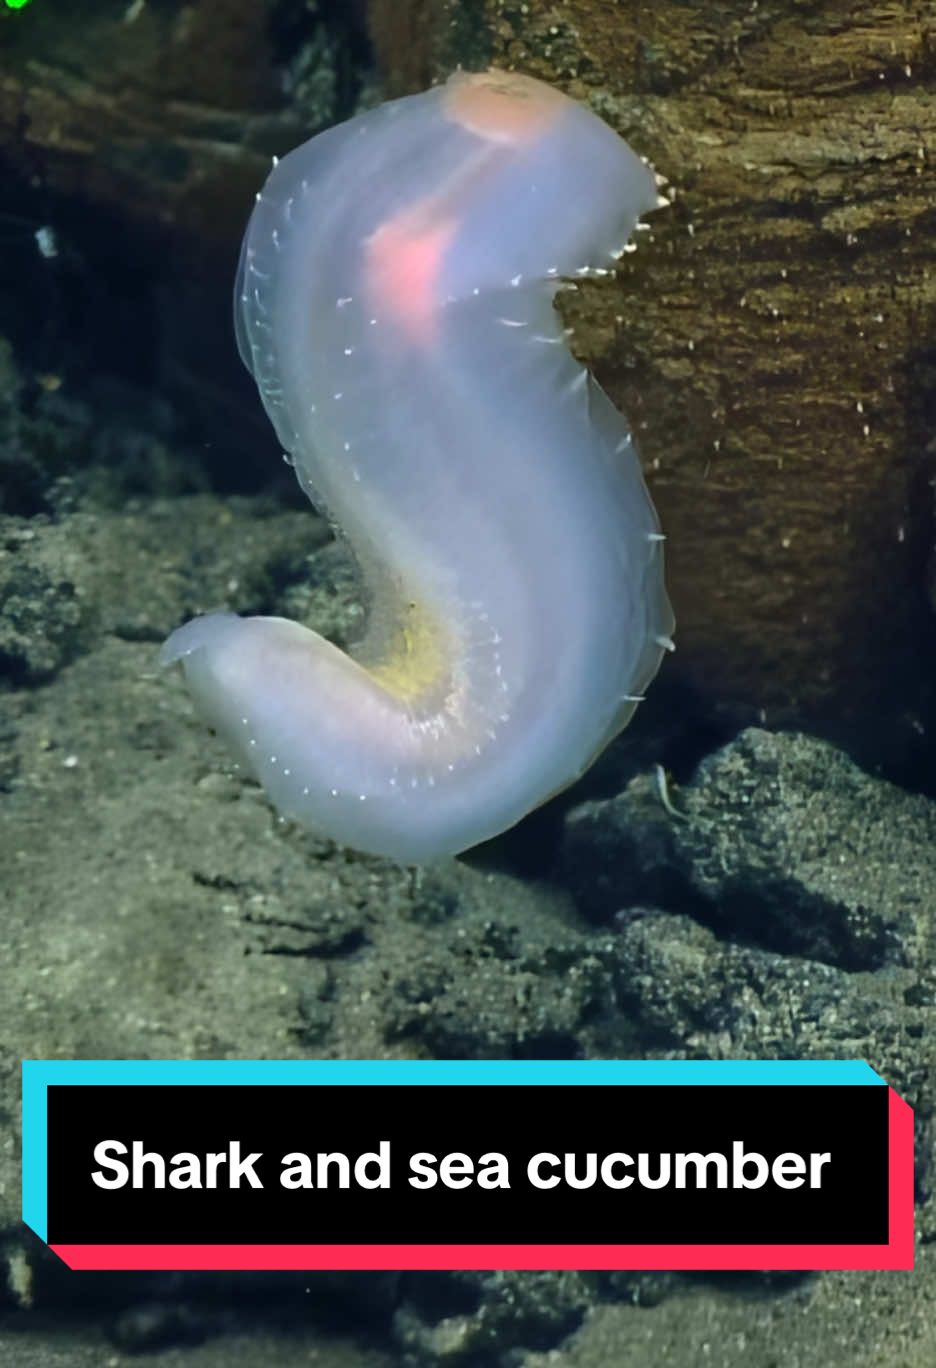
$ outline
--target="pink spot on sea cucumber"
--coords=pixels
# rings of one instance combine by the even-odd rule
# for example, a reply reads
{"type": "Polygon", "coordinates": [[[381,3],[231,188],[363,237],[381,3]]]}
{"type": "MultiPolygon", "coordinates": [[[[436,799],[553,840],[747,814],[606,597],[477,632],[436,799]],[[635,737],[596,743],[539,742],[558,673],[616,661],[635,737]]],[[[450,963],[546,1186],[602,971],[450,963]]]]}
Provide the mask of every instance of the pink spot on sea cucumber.
{"type": "Polygon", "coordinates": [[[418,214],[408,213],[382,225],[367,239],[367,263],[368,283],[376,304],[387,310],[415,341],[426,343],[431,340],[434,318],[437,311],[436,286],[445,252],[454,234],[454,225],[448,222],[428,227],[418,227],[418,214]]]}

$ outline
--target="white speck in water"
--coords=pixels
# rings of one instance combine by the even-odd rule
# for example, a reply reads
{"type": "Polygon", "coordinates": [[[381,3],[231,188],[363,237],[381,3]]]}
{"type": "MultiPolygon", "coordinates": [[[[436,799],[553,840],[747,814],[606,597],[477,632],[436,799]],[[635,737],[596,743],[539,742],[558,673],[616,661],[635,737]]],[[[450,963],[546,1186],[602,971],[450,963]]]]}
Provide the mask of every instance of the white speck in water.
{"type": "Polygon", "coordinates": [[[35,238],[40,254],[46,259],[54,259],[58,254],[58,248],[56,236],[54,230],[51,226],[43,226],[35,231],[35,238]]]}

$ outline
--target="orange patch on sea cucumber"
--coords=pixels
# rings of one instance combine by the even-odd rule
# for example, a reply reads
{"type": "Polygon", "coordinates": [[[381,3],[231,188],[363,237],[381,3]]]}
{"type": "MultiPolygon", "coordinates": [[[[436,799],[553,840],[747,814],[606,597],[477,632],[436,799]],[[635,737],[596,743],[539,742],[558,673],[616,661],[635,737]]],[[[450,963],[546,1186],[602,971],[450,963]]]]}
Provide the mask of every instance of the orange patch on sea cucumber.
{"type": "Polygon", "coordinates": [[[472,132],[492,142],[514,144],[530,142],[540,136],[571,101],[561,92],[539,80],[517,73],[492,69],[482,73],[455,73],[446,84],[445,108],[449,117],[472,132]]]}
{"type": "Polygon", "coordinates": [[[436,287],[444,255],[455,230],[450,222],[430,227],[418,226],[412,213],[382,224],[367,240],[367,270],[375,307],[386,311],[411,334],[415,341],[430,341],[438,306],[436,287]]]}

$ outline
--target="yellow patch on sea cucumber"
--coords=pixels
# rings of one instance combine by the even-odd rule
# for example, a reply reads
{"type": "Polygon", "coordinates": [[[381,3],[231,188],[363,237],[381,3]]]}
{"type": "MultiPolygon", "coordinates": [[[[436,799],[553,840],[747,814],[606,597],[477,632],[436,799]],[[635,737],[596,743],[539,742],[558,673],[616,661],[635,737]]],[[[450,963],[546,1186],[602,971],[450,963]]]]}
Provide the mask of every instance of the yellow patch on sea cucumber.
{"type": "Polygon", "coordinates": [[[449,656],[445,633],[421,606],[411,601],[406,604],[401,622],[393,634],[383,657],[368,670],[373,680],[399,701],[411,703],[437,689],[447,678],[449,671],[449,656]]]}

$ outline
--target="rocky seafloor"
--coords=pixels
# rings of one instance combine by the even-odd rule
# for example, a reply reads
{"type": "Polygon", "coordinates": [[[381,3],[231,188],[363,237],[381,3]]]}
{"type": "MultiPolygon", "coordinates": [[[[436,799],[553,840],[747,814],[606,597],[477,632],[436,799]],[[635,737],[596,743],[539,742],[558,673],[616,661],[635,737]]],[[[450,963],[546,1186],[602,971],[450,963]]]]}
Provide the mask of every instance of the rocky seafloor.
{"type": "Polygon", "coordinates": [[[343,643],[355,635],[363,610],[345,554],[310,511],[275,494],[234,497],[199,487],[162,416],[134,395],[77,400],[22,378],[4,345],[0,429],[0,481],[8,497],[0,523],[0,1174],[0,1361],[18,1365],[123,1365],[151,1353],[164,1365],[410,1365],[415,1368],[707,1365],[929,1365],[936,1361],[934,1070],[936,802],[862,771],[841,750],[803,734],[748,729],[731,739],[677,746],[665,672],[645,710],[590,778],[503,843],[420,874],[347,852],[281,822],[196,719],[180,679],[155,665],[159,641],[190,613],[220,606],[298,616],[343,643]],[[19,1224],[18,1065],[23,1058],[145,1058],[581,1058],[866,1058],[916,1109],[918,1145],[918,1252],[915,1272],[693,1277],[665,1274],[75,1275],[64,1269],[19,1224]],[[685,761],[674,782],[662,768],[677,750],[685,761]]]}

